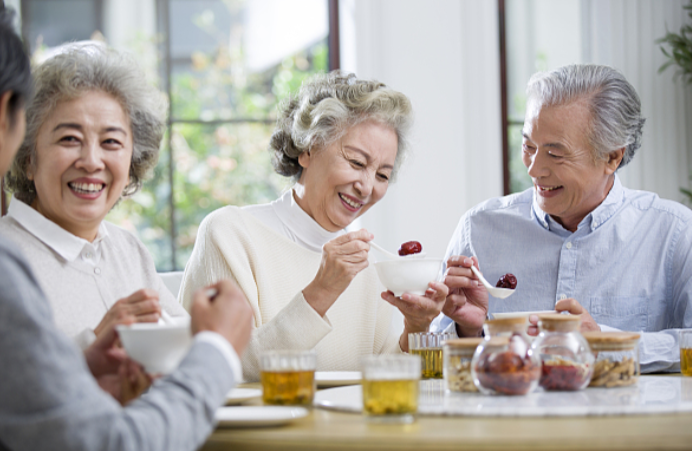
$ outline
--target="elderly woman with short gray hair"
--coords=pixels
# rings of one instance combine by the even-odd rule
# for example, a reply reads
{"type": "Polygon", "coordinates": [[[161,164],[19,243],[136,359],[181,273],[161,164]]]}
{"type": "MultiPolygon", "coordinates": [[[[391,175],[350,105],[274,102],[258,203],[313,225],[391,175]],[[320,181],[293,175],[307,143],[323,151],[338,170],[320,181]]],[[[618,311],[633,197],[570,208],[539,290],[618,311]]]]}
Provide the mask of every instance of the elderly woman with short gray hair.
{"type": "Polygon", "coordinates": [[[0,220],[0,232],[20,245],[38,277],[41,286],[51,302],[57,326],[85,347],[112,324],[158,320],[162,308],[175,316],[187,316],[156,272],[151,256],[139,240],[124,230],[104,221],[106,215],[120,199],[136,192],[156,162],[164,129],[164,103],[159,93],[144,80],[144,76],[130,58],[97,44],[70,44],[35,70],[35,96],[27,106],[26,135],[6,180],[13,197],[7,216],[0,220]]]}
{"type": "Polygon", "coordinates": [[[374,268],[368,266],[369,243],[374,237],[367,230],[345,231],[348,226],[383,198],[391,181],[395,178],[407,151],[407,136],[412,118],[411,104],[406,96],[376,81],[357,79],[354,74],[334,73],[318,76],[304,83],[299,93],[285,104],[270,143],[277,173],[294,179],[294,186],[273,203],[240,208],[231,206],[214,211],[201,224],[193,253],[187,265],[180,295],[183,304],[189,309],[193,291],[221,278],[231,278],[239,284],[254,310],[256,330],[243,360],[244,377],[251,380],[259,379],[258,357],[262,351],[271,349],[316,350],[318,371],[358,370],[360,356],[408,351],[407,332],[425,331],[442,307],[447,291],[445,284],[431,281],[425,297],[407,293],[397,298],[390,292],[384,292],[374,268]],[[393,305],[404,315],[404,333],[392,325],[393,305]]]}

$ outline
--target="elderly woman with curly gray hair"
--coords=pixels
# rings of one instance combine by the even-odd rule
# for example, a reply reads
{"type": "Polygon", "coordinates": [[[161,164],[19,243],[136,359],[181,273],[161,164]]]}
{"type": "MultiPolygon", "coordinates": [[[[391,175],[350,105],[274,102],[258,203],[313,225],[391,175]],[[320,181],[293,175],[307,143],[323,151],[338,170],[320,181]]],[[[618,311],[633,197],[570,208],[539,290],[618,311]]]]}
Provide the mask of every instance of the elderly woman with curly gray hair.
{"type": "Polygon", "coordinates": [[[157,275],[151,256],[139,240],[124,230],[103,220],[119,199],[137,192],[146,174],[156,163],[164,128],[164,103],[156,89],[141,81],[145,78],[131,59],[97,44],[72,44],[39,66],[35,72],[35,96],[26,108],[27,132],[7,178],[7,185],[13,196],[8,213],[0,222],[0,232],[21,246],[51,303],[58,327],[72,337],[84,348],[111,325],[126,322],[153,322],[158,321],[162,308],[174,316],[188,316],[157,275]]]}
{"type": "Polygon", "coordinates": [[[364,355],[408,351],[407,333],[426,330],[441,309],[448,291],[444,284],[431,281],[425,297],[406,293],[399,298],[384,290],[373,267],[367,263],[372,236],[367,230],[345,231],[347,227],[384,197],[390,183],[396,176],[407,149],[407,135],[413,117],[408,97],[378,82],[359,79],[352,74],[333,73],[316,77],[303,84],[299,93],[285,104],[270,144],[277,173],[294,179],[293,187],[271,204],[242,207],[228,206],[213,212],[201,224],[193,253],[187,265],[180,295],[184,306],[189,307],[193,291],[217,279],[231,278],[239,284],[253,308],[256,328],[243,360],[244,376],[252,381],[259,378],[258,358],[262,351],[274,349],[316,350],[318,370],[338,371],[359,369],[359,358],[364,355]],[[391,325],[395,306],[404,315],[404,332],[391,325]]]}

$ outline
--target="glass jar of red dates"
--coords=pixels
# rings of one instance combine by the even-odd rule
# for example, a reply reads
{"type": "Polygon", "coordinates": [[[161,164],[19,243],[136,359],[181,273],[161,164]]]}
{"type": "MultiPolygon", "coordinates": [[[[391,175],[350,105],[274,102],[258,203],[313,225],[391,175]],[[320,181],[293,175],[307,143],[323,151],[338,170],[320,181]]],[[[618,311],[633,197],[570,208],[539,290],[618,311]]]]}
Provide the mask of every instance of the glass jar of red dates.
{"type": "Polygon", "coordinates": [[[595,358],[593,373],[588,387],[613,388],[636,384],[640,375],[639,344],[640,334],[628,332],[584,332],[584,337],[587,341],[595,358]]]}
{"type": "Polygon", "coordinates": [[[482,393],[487,394],[514,395],[524,395],[534,390],[537,386],[541,370],[540,359],[532,348],[527,334],[528,322],[525,316],[515,318],[506,318],[486,321],[484,328],[485,339],[479,345],[475,352],[472,363],[472,373],[475,384],[482,393]]]}
{"type": "Polygon", "coordinates": [[[570,391],[581,390],[587,386],[592,376],[594,358],[587,342],[579,331],[581,317],[576,315],[558,314],[539,315],[538,325],[540,333],[532,345],[542,362],[541,376],[538,384],[545,390],[552,391],[570,391]]]}

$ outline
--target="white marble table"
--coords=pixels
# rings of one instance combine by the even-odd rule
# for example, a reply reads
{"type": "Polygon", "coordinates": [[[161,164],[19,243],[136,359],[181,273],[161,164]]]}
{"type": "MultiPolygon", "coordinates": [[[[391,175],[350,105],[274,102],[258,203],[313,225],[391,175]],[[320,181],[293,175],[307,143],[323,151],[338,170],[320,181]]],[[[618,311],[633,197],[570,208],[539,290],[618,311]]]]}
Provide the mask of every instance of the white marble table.
{"type": "MultiPolygon", "coordinates": [[[[523,396],[488,396],[479,394],[445,393],[443,380],[425,380],[420,383],[419,415],[516,417],[585,416],[656,414],[673,413],[692,413],[692,379],[679,376],[664,377],[656,376],[641,376],[637,385],[617,388],[591,388],[575,392],[549,392],[539,391],[523,396]]],[[[315,405],[326,409],[357,413],[362,412],[362,394],[360,385],[321,390],[316,394],[315,405]]]]}

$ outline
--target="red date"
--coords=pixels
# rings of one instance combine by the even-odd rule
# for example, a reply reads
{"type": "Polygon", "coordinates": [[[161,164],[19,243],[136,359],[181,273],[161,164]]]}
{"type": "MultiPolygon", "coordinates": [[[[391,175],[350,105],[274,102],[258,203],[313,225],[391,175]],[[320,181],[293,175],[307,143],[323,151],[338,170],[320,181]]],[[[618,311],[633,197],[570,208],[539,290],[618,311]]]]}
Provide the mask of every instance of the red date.
{"type": "Polygon", "coordinates": [[[496,285],[496,287],[502,288],[515,289],[517,285],[517,281],[516,277],[512,274],[508,273],[502,276],[501,276],[496,285]]]}
{"type": "Polygon", "coordinates": [[[398,251],[398,255],[402,256],[420,253],[422,250],[422,246],[419,242],[415,241],[410,241],[402,244],[398,251]]]}

